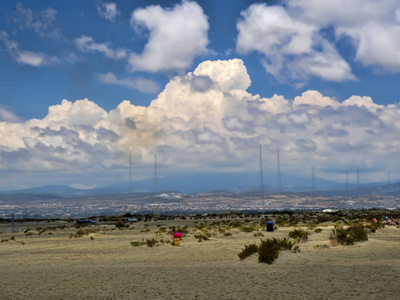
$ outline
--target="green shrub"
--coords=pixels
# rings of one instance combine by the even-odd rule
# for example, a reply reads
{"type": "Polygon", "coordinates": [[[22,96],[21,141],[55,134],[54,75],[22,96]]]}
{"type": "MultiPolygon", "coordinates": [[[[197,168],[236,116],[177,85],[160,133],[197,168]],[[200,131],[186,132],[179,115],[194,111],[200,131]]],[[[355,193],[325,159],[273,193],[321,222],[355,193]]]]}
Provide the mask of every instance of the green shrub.
{"type": "Polygon", "coordinates": [[[146,239],[146,243],[148,247],[152,247],[158,244],[158,241],[156,239],[152,238],[153,239],[146,239]]]}
{"type": "Polygon", "coordinates": [[[257,230],[258,229],[254,226],[250,225],[251,226],[244,226],[240,227],[240,230],[243,232],[252,232],[257,230]]]}
{"type": "Polygon", "coordinates": [[[355,242],[362,241],[367,241],[368,239],[368,235],[367,231],[363,225],[364,224],[358,223],[357,223],[352,226],[349,227],[350,236],[354,239],[355,242]]]}
{"type": "Polygon", "coordinates": [[[383,228],[385,225],[384,223],[380,222],[372,222],[371,224],[367,226],[371,232],[375,233],[377,229],[383,228]]]}
{"type": "Polygon", "coordinates": [[[135,247],[138,247],[144,245],[144,243],[140,241],[131,241],[131,245],[135,247]]]}
{"type": "Polygon", "coordinates": [[[329,247],[329,245],[325,244],[318,244],[313,247],[315,248],[324,249],[328,249],[329,247]]]}
{"type": "Polygon", "coordinates": [[[255,244],[251,244],[249,245],[245,245],[245,246],[242,250],[242,251],[238,253],[240,260],[243,260],[248,257],[252,255],[253,254],[258,252],[258,246],[255,244]]]}
{"type": "Polygon", "coordinates": [[[74,236],[71,232],[70,237],[70,238],[75,237],[75,238],[79,238],[85,235],[89,235],[91,233],[95,233],[99,231],[99,229],[93,229],[87,228],[89,229],[78,229],[76,233],[75,234],[74,236]]]}
{"type": "Polygon", "coordinates": [[[296,243],[287,238],[283,238],[279,240],[278,241],[279,246],[280,244],[281,249],[286,250],[292,250],[292,249],[295,244],[296,243]]]}
{"type": "Polygon", "coordinates": [[[197,241],[200,242],[203,240],[208,240],[208,238],[212,235],[208,234],[210,233],[206,234],[198,233],[200,234],[195,234],[194,237],[199,240],[197,241]]]}
{"type": "Polygon", "coordinates": [[[258,261],[266,263],[271,264],[277,259],[280,251],[281,251],[281,247],[278,240],[275,238],[271,239],[269,239],[261,240],[261,243],[258,248],[258,255],[259,253],[258,261]]]}
{"type": "Polygon", "coordinates": [[[335,240],[336,241],[342,245],[351,245],[355,244],[355,242],[363,241],[367,241],[368,239],[368,235],[366,230],[364,226],[360,223],[356,223],[346,229],[342,227],[344,226],[339,226],[335,225],[335,227],[332,231],[330,238],[331,240],[335,240]]]}
{"type": "Polygon", "coordinates": [[[322,228],[315,228],[314,231],[315,233],[319,233],[323,231],[322,228]]]}
{"type": "Polygon", "coordinates": [[[252,234],[254,235],[252,236],[257,237],[262,237],[265,235],[261,232],[256,232],[252,234]]]}
{"type": "Polygon", "coordinates": [[[241,261],[242,260],[248,257],[254,253],[258,252],[258,258],[259,262],[263,262],[265,263],[272,264],[274,260],[278,258],[279,252],[282,250],[291,250],[294,252],[300,252],[298,245],[294,245],[296,243],[287,238],[279,239],[273,238],[271,239],[264,239],[266,240],[261,239],[261,243],[257,246],[256,244],[245,245],[241,252],[237,253],[241,261]]]}
{"type": "Polygon", "coordinates": [[[299,241],[299,242],[302,241],[304,242],[307,241],[308,237],[310,234],[310,233],[301,229],[296,229],[294,230],[289,232],[288,235],[290,237],[299,241]]]}

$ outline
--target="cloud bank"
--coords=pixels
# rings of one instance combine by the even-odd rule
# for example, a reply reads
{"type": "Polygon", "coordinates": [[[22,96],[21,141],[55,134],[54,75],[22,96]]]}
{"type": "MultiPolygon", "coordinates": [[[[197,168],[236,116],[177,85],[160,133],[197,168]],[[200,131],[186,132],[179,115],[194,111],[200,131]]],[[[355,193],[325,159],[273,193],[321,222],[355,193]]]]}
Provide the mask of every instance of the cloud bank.
{"type": "Polygon", "coordinates": [[[387,172],[387,167],[396,168],[399,160],[395,159],[400,153],[400,104],[376,105],[370,97],[354,95],[341,103],[316,91],[309,90],[291,100],[278,95],[266,99],[246,92],[251,82],[242,60],[233,59],[225,61],[204,61],[192,72],[173,78],[158,96],[148,107],[138,106],[126,100],[108,113],[89,99],[73,101],[63,100],[59,105],[51,106],[45,118],[22,121],[15,116],[0,118],[0,169],[18,172],[34,171],[39,172],[99,172],[112,169],[126,171],[127,165],[127,154],[131,151],[135,168],[152,168],[154,153],[158,153],[160,166],[169,171],[236,171],[257,169],[259,144],[263,145],[265,169],[275,173],[276,166],[276,151],[280,147],[283,170],[305,175],[314,165],[325,178],[340,179],[346,170],[350,170],[358,165],[371,180],[387,172]]]}
{"type": "Polygon", "coordinates": [[[263,3],[251,5],[248,9],[241,12],[241,18],[237,24],[238,34],[236,48],[239,53],[246,54],[254,51],[260,54],[265,70],[281,82],[287,81],[299,85],[314,77],[329,81],[356,80],[349,64],[342,57],[338,50],[339,45],[348,39],[355,51],[354,61],[366,67],[372,67],[381,72],[400,72],[400,54],[398,50],[400,45],[400,12],[399,1],[391,0],[380,3],[373,0],[356,0],[352,1],[338,0],[319,1],[315,0],[284,0],[285,6],[269,6],[263,3]]]}

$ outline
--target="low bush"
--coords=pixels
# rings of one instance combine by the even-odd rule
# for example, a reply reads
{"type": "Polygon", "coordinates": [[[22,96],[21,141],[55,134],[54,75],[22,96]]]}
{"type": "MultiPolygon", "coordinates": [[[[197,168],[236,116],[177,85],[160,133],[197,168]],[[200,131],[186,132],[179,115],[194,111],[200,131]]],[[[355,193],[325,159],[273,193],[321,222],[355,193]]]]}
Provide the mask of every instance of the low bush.
{"type": "Polygon", "coordinates": [[[381,222],[372,222],[371,224],[366,227],[371,231],[369,232],[375,233],[377,229],[384,228],[385,224],[381,222]]]}
{"type": "Polygon", "coordinates": [[[254,232],[253,235],[255,237],[262,237],[265,235],[261,232],[254,232]]]}
{"type": "Polygon", "coordinates": [[[135,247],[138,247],[143,245],[146,243],[139,241],[131,241],[131,245],[135,247]]]}
{"type": "Polygon", "coordinates": [[[257,230],[257,227],[256,227],[252,225],[248,226],[244,226],[240,227],[240,230],[243,232],[248,232],[246,233],[252,232],[257,230]]]}
{"type": "Polygon", "coordinates": [[[321,249],[328,249],[329,247],[329,245],[325,244],[318,244],[314,246],[314,248],[321,249]]]}
{"type": "Polygon", "coordinates": [[[296,243],[287,238],[279,239],[274,238],[270,239],[261,239],[261,243],[257,246],[256,244],[245,245],[241,252],[237,253],[241,261],[248,257],[254,253],[258,253],[258,261],[266,263],[271,264],[278,258],[280,251],[285,250],[291,250],[294,252],[300,252],[298,245],[295,245],[296,243]]]}
{"type": "Polygon", "coordinates": [[[198,238],[198,242],[201,242],[203,240],[208,240],[211,235],[209,233],[205,234],[200,233],[196,234],[194,236],[197,240],[198,238]]]}
{"type": "Polygon", "coordinates": [[[314,231],[315,233],[319,233],[323,231],[322,228],[315,228],[314,231]]]}
{"type": "Polygon", "coordinates": [[[258,261],[266,263],[271,264],[277,259],[280,251],[281,251],[281,247],[278,239],[274,238],[273,239],[269,239],[261,240],[261,243],[258,248],[258,255],[259,253],[258,261]]]}
{"type": "Polygon", "coordinates": [[[279,240],[278,239],[278,243],[283,250],[292,250],[293,247],[296,243],[287,238],[283,238],[279,240]]]}
{"type": "Polygon", "coordinates": [[[148,247],[152,247],[158,244],[158,241],[156,239],[152,238],[153,239],[146,239],[146,243],[148,247]]]}
{"type": "Polygon", "coordinates": [[[71,233],[69,238],[76,237],[74,238],[79,238],[83,236],[88,235],[91,233],[95,233],[99,231],[98,229],[93,229],[87,228],[89,229],[78,229],[76,233],[74,234],[71,233]]]}
{"type": "Polygon", "coordinates": [[[308,237],[310,234],[310,233],[301,229],[294,229],[294,230],[289,232],[288,235],[291,238],[298,240],[299,242],[302,241],[304,242],[307,241],[308,237]]]}
{"type": "Polygon", "coordinates": [[[254,244],[247,245],[243,248],[241,252],[238,253],[240,260],[244,260],[246,258],[252,255],[253,254],[258,252],[258,245],[254,244]]]}
{"type": "Polygon", "coordinates": [[[368,236],[366,228],[360,223],[355,223],[346,229],[342,226],[335,225],[334,229],[332,229],[332,233],[331,234],[330,239],[338,242],[339,244],[344,245],[352,245],[356,243],[354,242],[366,241],[368,240],[368,236]]]}

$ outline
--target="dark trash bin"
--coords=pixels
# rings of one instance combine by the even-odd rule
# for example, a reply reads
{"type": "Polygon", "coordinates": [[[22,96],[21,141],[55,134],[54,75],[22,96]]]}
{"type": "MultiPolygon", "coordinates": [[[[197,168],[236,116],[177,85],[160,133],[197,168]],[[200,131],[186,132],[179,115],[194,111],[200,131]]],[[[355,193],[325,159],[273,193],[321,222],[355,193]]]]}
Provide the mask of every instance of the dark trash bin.
{"type": "Polygon", "coordinates": [[[269,232],[273,232],[274,230],[274,223],[272,222],[267,222],[266,227],[267,227],[267,231],[269,232]]]}

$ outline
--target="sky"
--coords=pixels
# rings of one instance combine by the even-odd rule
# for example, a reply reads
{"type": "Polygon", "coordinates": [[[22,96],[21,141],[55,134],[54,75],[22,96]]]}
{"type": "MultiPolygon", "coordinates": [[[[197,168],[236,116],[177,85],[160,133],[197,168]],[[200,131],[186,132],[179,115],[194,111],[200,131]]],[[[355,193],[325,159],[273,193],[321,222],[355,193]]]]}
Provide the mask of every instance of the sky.
{"type": "Polygon", "coordinates": [[[389,169],[392,180],[400,179],[400,104],[400,0],[331,0],[233,1],[229,0],[177,1],[37,1],[0,1],[0,191],[52,184],[64,184],[81,188],[97,187],[128,180],[130,154],[132,162],[134,181],[152,177],[156,153],[160,177],[181,173],[208,172],[242,173],[259,170],[259,150],[262,145],[263,172],[274,174],[277,167],[276,153],[280,150],[282,172],[301,177],[310,176],[313,167],[318,177],[343,182],[348,171],[351,183],[355,181],[358,166],[361,183],[387,181],[389,169]]]}

